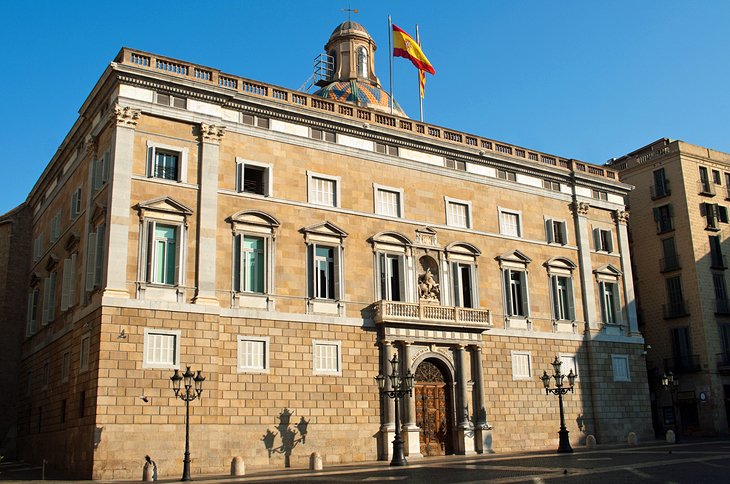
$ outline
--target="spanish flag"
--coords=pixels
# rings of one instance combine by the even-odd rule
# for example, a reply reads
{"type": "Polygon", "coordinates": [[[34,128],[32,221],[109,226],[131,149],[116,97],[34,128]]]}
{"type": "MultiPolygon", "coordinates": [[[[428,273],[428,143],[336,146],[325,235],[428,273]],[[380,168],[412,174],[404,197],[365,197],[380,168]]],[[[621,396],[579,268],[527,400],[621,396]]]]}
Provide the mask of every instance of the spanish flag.
{"type": "Polygon", "coordinates": [[[393,56],[398,57],[403,57],[408,59],[420,70],[428,72],[434,76],[435,70],[424,54],[416,41],[393,23],[392,27],[393,31],[393,56]]]}

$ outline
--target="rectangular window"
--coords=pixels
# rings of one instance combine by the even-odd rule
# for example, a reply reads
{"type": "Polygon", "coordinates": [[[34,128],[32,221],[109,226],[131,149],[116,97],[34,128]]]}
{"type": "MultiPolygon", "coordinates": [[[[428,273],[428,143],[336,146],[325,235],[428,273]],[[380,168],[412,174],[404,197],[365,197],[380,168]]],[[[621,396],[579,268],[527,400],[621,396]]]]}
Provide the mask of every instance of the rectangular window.
{"type": "Polygon", "coordinates": [[[375,189],[375,213],[377,214],[394,217],[402,217],[402,190],[394,189],[389,189],[376,186],[375,189]]]}
{"type": "Polygon", "coordinates": [[[78,187],[72,194],[71,202],[70,207],[70,219],[74,219],[80,214],[82,207],[82,188],[78,187]]]}
{"type": "Polygon", "coordinates": [[[154,329],[144,328],[144,353],[143,368],[149,368],[172,369],[179,367],[180,339],[180,330],[174,330],[154,329]]]}
{"type": "Polygon", "coordinates": [[[659,207],[653,208],[653,212],[654,220],[657,225],[657,233],[660,234],[668,232],[674,230],[673,223],[673,208],[671,204],[667,204],[659,207]]]}
{"type": "Polygon", "coordinates": [[[606,201],[608,200],[608,195],[606,191],[592,189],[592,198],[599,200],[606,201]]]}
{"type": "Polygon", "coordinates": [[[512,366],[513,380],[528,380],[532,378],[531,357],[530,353],[516,351],[512,351],[511,355],[512,361],[512,366]]]}
{"type": "Polygon", "coordinates": [[[613,252],[613,244],[612,231],[604,229],[597,228],[593,230],[594,234],[594,247],[596,251],[599,251],[611,253],[613,252]]]}
{"type": "Polygon", "coordinates": [[[567,224],[565,221],[561,221],[552,219],[546,219],[545,223],[546,233],[546,239],[548,243],[553,243],[563,245],[567,244],[567,224]]]}
{"type": "Polygon", "coordinates": [[[86,291],[92,291],[101,287],[103,265],[105,230],[105,225],[103,223],[96,227],[96,231],[88,233],[87,250],[86,273],[86,291]]]}
{"type": "Polygon", "coordinates": [[[339,177],[331,177],[323,175],[308,173],[308,183],[309,203],[325,206],[334,207],[339,207],[339,177]]]}
{"type": "Polygon", "coordinates": [[[76,304],[76,264],[77,254],[73,253],[70,258],[64,260],[63,267],[62,291],[61,302],[61,311],[65,311],[76,304]]]}
{"type": "Polygon", "coordinates": [[[171,152],[160,150],[156,150],[153,162],[152,177],[170,180],[179,180],[179,153],[171,152]]]}
{"type": "Polygon", "coordinates": [[[56,283],[57,274],[54,270],[45,280],[44,284],[43,307],[42,322],[43,326],[48,324],[55,319],[55,305],[56,283]]]}
{"type": "Polygon", "coordinates": [[[177,276],[179,268],[179,250],[178,237],[179,227],[174,225],[165,225],[151,220],[148,224],[147,282],[169,285],[173,285],[177,284],[177,276]]]}
{"type": "Polygon", "coordinates": [[[308,253],[309,273],[310,277],[309,284],[309,294],[311,298],[319,299],[340,300],[340,247],[315,244],[311,244],[308,248],[308,253]]]}
{"type": "Polygon", "coordinates": [[[50,225],[49,238],[51,243],[57,241],[60,236],[60,230],[61,214],[59,210],[54,216],[51,221],[50,225]]]}
{"type": "Polygon", "coordinates": [[[654,171],[653,174],[653,180],[654,184],[651,188],[651,193],[652,199],[657,199],[665,197],[670,195],[669,185],[669,181],[666,177],[664,167],[654,171]]]}
{"type": "Polygon", "coordinates": [[[271,196],[272,186],[272,167],[266,164],[256,163],[237,158],[237,188],[238,192],[257,194],[267,196],[271,196]]]}
{"type": "Polygon", "coordinates": [[[716,170],[712,170],[712,173],[713,183],[717,185],[721,185],[721,178],[720,171],[716,170]]]}
{"type": "Polygon", "coordinates": [[[709,235],[710,260],[712,268],[721,269],[725,269],[726,266],[723,254],[720,240],[720,236],[709,235]]]}
{"type": "Polygon", "coordinates": [[[236,262],[237,269],[234,285],[236,291],[241,292],[266,293],[267,243],[267,238],[241,234],[237,234],[235,239],[237,257],[236,262]]]}
{"type": "Polygon", "coordinates": [[[238,344],[238,348],[237,352],[238,356],[237,361],[238,361],[237,368],[239,372],[268,372],[269,368],[269,337],[250,337],[238,336],[237,340],[238,344]]]}
{"type": "Polygon", "coordinates": [[[714,185],[712,185],[710,181],[708,169],[703,166],[699,166],[699,190],[700,194],[707,195],[714,195],[715,193],[714,185]]]}
{"type": "Polygon", "coordinates": [[[712,273],[716,305],[716,312],[720,314],[728,314],[730,311],[730,304],[728,304],[727,294],[724,273],[712,273]]]}
{"type": "Polygon", "coordinates": [[[38,328],[38,308],[40,296],[40,292],[38,288],[34,288],[29,295],[28,302],[27,315],[26,336],[34,335],[38,328]]]}
{"type": "Polygon", "coordinates": [[[561,374],[568,375],[572,371],[574,375],[578,375],[577,363],[577,359],[575,355],[566,355],[560,354],[559,358],[562,364],[561,367],[561,374]]]}
{"type": "Polygon", "coordinates": [[[618,283],[601,281],[599,285],[600,291],[603,320],[604,324],[613,325],[621,323],[619,317],[621,311],[619,295],[619,288],[618,283]]]}
{"type": "Polygon", "coordinates": [[[718,204],[702,203],[700,206],[700,211],[702,216],[706,217],[706,229],[711,230],[720,230],[719,223],[728,223],[728,214],[727,207],[718,204]]]}
{"type": "Polygon", "coordinates": [[[466,162],[461,160],[457,160],[449,158],[445,158],[444,162],[446,167],[449,168],[461,171],[466,171],[466,162]]]}
{"type": "Polygon", "coordinates": [[[529,316],[529,307],[526,272],[521,270],[505,269],[503,272],[505,293],[506,297],[506,312],[507,316],[525,317],[529,316]]]}
{"type": "Polygon", "coordinates": [[[551,277],[551,282],[553,305],[554,318],[557,320],[575,320],[575,315],[573,293],[572,278],[567,276],[561,276],[555,275],[551,277]]]}
{"type": "Polygon", "coordinates": [[[725,197],[726,200],[730,200],[730,173],[724,173],[725,181],[725,188],[726,192],[725,197]]]}
{"type": "Polygon", "coordinates": [[[379,253],[380,277],[380,296],[382,300],[399,301],[405,301],[405,295],[404,258],[402,255],[395,254],[379,253]]]}
{"type": "Polygon", "coordinates": [[[64,382],[68,381],[70,373],[70,351],[64,352],[62,357],[61,374],[61,381],[64,382]]]}
{"type": "Polygon", "coordinates": [[[251,115],[252,114],[241,113],[241,123],[251,126],[256,126],[261,128],[269,129],[270,123],[269,118],[251,115]]]}
{"type": "Polygon", "coordinates": [[[398,151],[398,147],[393,145],[386,144],[378,142],[375,142],[374,145],[375,150],[377,153],[386,154],[394,156],[398,156],[399,152],[398,151]]]}
{"type": "Polygon", "coordinates": [[[33,259],[34,261],[38,261],[41,257],[42,253],[42,234],[39,234],[34,240],[33,259]]]}
{"type": "Polygon", "coordinates": [[[155,98],[155,103],[167,106],[171,106],[177,108],[185,109],[187,105],[187,101],[186,98],[172,95],[173,94],[157,92],[155,98]]]}
{"type": "Polygon", "coordinates": [[[476,307],[475,294],[475,280],[474,265],[466,263],[452,262],[451,266],[453,282],[454,298],[454,305],[459,307],[472,308],[476,307]]]}
{"type": "Polygon", "coordinates": [[[341,344],[339,341],[321,341],[313,340],[313,366],[314,374],[329,375],[341,375],[341,370],[340,354],[341,344]]]}
{"type": "Polygon", "coordinates": [[[471,216],[470,214],[471,206],[470,202],[460,201],[445,197],[446,207],[446,213],[447,225],[455,227],[471,228],[471,216]]]}
{"type": "Polygon", "coordinates": [[[516,180],[516,173],[512,171],[500,169],[497,169],[497,178],[509,181],[515,182],[516,180]]]}
{"type": "Polygon", "coordinates": [[[688,370],[692,368],[692,351],[689,331],[689,327],[677,327],[671,329],[672,339],[672,352],[674,360],[674,367],[675,371],[688,370]]]}
{"type": "Polygon", "coordinates": [[[94,192],[98,191],[106,184],[108,177],[109,163],[110,155],[108,151],[99,158],[95,158],[92,163],[92,185],[94,192]]]}
{"type": "Polygon", "coordinates": [[[311,135],[310,133],[311,138],[324,141],[331,142],[336,142],[336,136],[334,132],[315,128],[311,128],[311,135]]]}
{"type": "Polygon", "coordinates": [[[613,381],[618,382],[627,382],[631,381],[630,377],[629,364],[629,359],[628,355],[611,355],[612,363],[613,381]]]}
{"type": "Polygon", "coordinates": [[[80,347],[80,356],[79,365],[80,371],[85,371],[89,369],[90,359],[90,335],[82,336],[80,347]]]}
{"type": "Polygon", "coordinates": [[[521,237],[521,233],[520,212],[504,210],[505,209],[499,209],[500,229],[500,234],[517,237],[521,237]]]}
{"type": "Polygon", "coordinates": [[[676,250],[675,241],[674,237],[669,237],[661,241],[662,247],[663,258],[661,262],[661,268],[662,272],[666,272],[674,270],[679,269],[679,259],[676,250]]]}
{"type": "Polygon", "coordinates": [[[559,192],[561,190],[560,183],[548,180],[543,180],[543,188],[553,191],[557,191],[559,192]]]}
{"type": "Polygon", "coordinates": [[[665,281],[667,297],[667,304],[666,306],[667,310],[666,317],[678,317],[686,314],[685,302],[683,298],[683,294],[681,280],[681,276],[674,276],[666,279],[665,281]]]}

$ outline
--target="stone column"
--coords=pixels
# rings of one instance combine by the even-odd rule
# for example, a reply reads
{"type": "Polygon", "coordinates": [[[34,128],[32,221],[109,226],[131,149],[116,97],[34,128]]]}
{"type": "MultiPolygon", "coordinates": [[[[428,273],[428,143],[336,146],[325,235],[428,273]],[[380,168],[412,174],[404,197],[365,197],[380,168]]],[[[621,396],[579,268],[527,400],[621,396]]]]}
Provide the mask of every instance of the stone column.
{"type": "Polygon", "coordinates": [[[491,427],[488,423],[484,386],[484,381],[482,353],[482,349],[480,345],[471,345],[472,379],[474,383],[473,390],[473,402],[475,426],[474,433],[474,441],[476,453],[492,453],[491,442],[491,427]]]}
{"type": "MultiPolygon", "coordinates": [[[[404,413],[403,417],[402,432],[405,445],[405,453],[410,458],[418,458],[422,457],[420,450],[420,441],[419,428],[416,424],[415,419],[416,415],[415,404],[415,389],[412,389],[412,395],[407,395],[403,398],[401,408],[404,413]]],[[[402,349],[400,358],[401,368],[401,376],[405,375],[409,369],[415,374],[415,368],[411,368],[412,363],[412,342],[404,341],[401,344],[402,349]]]]}
{"type": "Polygon", "coordinates": [[[455,349],[457,366],[456,370],[457,374],[457,382],[456,389],[458,393],[457,404],[457,438],[456,453],[462,455],[474,453],[474,434],[472,425],[469,419],[469,413],[468,406],[469,398],[467,384],[467,357],[464,345],[457,345],[455,349]]]}
{"type": "MultiPolygon", "coordinates": [[[[380,434],[380,439],[379,460],[390,460],[392,456],[392,441],[394,438],[395,425],[394,420],[394,400],[386,396],[381,396],[383,416],[381,421],[380,434]]],[[[381,374],[385,376],[385,390],[392,390],[391,382],[389,376],[392,372],[391,360],[393,355],[393,347],[390,341],[381,340],[381,374]]]]}
{"type": "Polygon", "coordinates": [[[616,222],[618,243],[621,260],[621,269],[623,276],[623,288],[624,304],[628,320],[629,332],[630,335],[639,335],[637,312],[632,271],[630,259],[627,225],[629,216],[627,211],[614,211],[614,217],[616,222]]]}
{"type": "Polygon", "coordinates": [[[200,127],[201,145],[198,175],[199,181],[199,206],[197,222],[197,242],[196,293],[193,299],[194,304],[213,305],[219,305],[216,295],[216,232],[218,219],[217,206],[220,147],[220,143],[225,131],[224,127],[201,123],[200,127]]]}
{"type": "MultiPolygon", "coordinates": [[[[141,115],[140,111],[115,104],[112,108],[110,116],[112,122],[115,126],[112,136],[112,151],[109,166],[108,209],[108,248],[105,255],[106,277],[103,294],[104,297],[130,298],[126,285],[127,279],[128,248],[131,198],[131,183],[134,139],[137,122],[141,115]]],[[[92,145],[94,140],[87,140],[92,145]]]]}
{"type": "Polygon", "coordinates": [[[598,329],[598,321],[596,309],[595,290],[591,267],[591,251],[590,246],[591,234],[587,216],[590,205],[585,202],[574,202],[572,206],[576,232],[577,244],[579,255],[579,266],[582,300],[582,304],[586,329],[590,329],[594,330],[598,329]]]}

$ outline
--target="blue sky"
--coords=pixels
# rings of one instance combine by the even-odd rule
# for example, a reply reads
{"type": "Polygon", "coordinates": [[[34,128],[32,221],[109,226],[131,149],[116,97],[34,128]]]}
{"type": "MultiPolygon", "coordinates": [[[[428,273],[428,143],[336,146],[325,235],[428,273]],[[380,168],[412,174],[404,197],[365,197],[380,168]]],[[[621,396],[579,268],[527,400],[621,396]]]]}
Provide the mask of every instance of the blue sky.
{"type": "MultiPolygon", "coordinates": [[[[367,28],[377,44],[376,71],[387,90],[389,77],[387,17],[413,35],[418,22],[424,50],[438,73],[428,77],[424,110],[427,122],[567,157],[600,164],[666,136],[730,153],[730,34],[730,1],[614,0],[609,2],[581,1],[452,1],[350,0],[350,6],[360,11],[352,17],[367,28]]],[[[0,159],[6,171],[0,194],[0,214],[22,203],[78,116],[78,110],[104,70],[123,45],[217,68],[230,73],[293,89],[300,87],[312,72],[312,59],[320,53],[334,27],[347,18],[348,1],[323,0],[263,2],[222,0],[214,2],[189,1],[55,2],[38,0],[34,2],[5,2],[0,20],[0,42],[4,69],[0,79],[0,109],[5,141],[0,159]]],[[[411,117],[418,117],[416,71],[406,60],[394,59],[394,95],[411,117]]]]}

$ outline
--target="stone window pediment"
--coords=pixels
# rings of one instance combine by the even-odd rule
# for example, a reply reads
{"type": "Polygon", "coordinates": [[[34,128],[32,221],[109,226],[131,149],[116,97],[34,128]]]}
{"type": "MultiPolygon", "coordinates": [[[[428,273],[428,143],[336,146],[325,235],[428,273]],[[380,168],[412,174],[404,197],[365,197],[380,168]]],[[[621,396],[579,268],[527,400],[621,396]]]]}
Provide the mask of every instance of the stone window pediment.
{"type": "Polygon", "coordinates": [[[451,260],[462,259],[474,260],[481,255],[481,251],[472,244],[464,242],[455,242],[446,246],[447,259],[451,260]]]}
{"type": "Polygon", "coordinates": [[[622,274],[620,270],[611,264],[607,264],[598,268],[593,271],[597,279],[602,280],[616,281],[622,274]]]}
{"type": "Polygon", "coordinates": [[[574,270],[578,267],[569,259],[561,257],[555,257],[546,261],[544,264],[549,274],[556,274],[571,275],[573,270],[574,270]]]}
{"type": "Polygon", "coordinates": [[[393,251],[398,252],[405,252],[406,247],[410,247],[412,243],[405,235],[395,232],[380,232],[369,239],[375,250],[393,251]]]}
{"type": "Polygon", "coordinates": [[[348,235],[348,233],[329,221],[327,221],[320,223],[305,227],[299,230],[305,235],[305,240],[308,242],[316,240],[334,242],[341,244],[348,235]]]}
{"type": "Polygon", "coordinates": [[[226,221],[231,224],[233,233],[243,229],[257,231],[261,231],[266,233],[273,234],[280,225],[279,220],[267,213],[262,211],[248,210],[238,212],[227,218],[226,221]]]}
{"type": "Polygon", "coordinates": [[[193,213],[192,209],[170,197],[162,197],[139,203],[136,207],[141,220],[147,216],[148,212],[153,213],[155,218],[167,219],[180,222],[181,220],[187,227],[187,220],[193,213]]]}
{"type": "Polygon", "coordinates": [[[517,267],[523,269],[530,263],[532,262],[532,259],[527,256],[519,250],[515,250],[513,251],[507,252],[501,255],[496,258],[500,265],[500,268],[517,267]]]}

